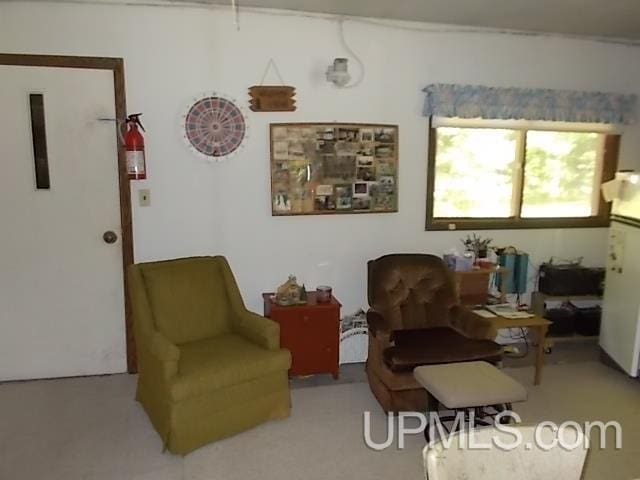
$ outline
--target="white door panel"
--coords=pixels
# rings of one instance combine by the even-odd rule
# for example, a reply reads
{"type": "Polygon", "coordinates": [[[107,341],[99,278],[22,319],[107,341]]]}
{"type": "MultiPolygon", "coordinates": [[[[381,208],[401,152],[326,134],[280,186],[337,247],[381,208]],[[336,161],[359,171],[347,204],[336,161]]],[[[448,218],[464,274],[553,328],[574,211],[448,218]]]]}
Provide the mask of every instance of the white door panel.
{"type": "Polygon", "coordinates": [[[606,283],[603,305],[602,324],[600,336],[600,343],[603,349],[630,375],[634,377],[638,375],[638,364],[640,356],[640,299],[638,295],[638,285],[640,285],[640,262],[637,257],[640,245],[640,229],[613,221],[611,225],[609,244],[609,254],[607,260],[606,283]]]}
{"type": "Polygon", "coordinates": [[[0,258],[0,380],[53,377],[121,372],[126,370],[124,307],[121,240],[111,246],[102,240],[103,231],[112,230],[121,237],[115,125],[96,121],[99,116],[115,117],[113,78],[112,71],[37,67],[0,66],[0,151],[2,171],[0,183],[0,219],[3,235],[0,258]],[[36,190],[28,93],[42,93],[44,97],[48,158],[51,186],[50,190],[36,190]]]}

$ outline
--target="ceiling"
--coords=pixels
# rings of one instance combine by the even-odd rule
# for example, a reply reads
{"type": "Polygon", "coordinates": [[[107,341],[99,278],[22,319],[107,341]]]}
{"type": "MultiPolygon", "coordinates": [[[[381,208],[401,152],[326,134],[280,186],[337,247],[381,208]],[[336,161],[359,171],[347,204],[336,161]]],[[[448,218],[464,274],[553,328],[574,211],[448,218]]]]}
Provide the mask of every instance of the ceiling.
{"type": "MultiPolygon", "coordinates": [[[[346,15],[384,18],[502,29],[558,33],[573,35],[627,39],[640,41],[640,0],[368,0],[239,0],[240,7],[258,7],[346,15]]],[[[230,4],[232,0],[208,0],[218,4],[230,4]]]]}

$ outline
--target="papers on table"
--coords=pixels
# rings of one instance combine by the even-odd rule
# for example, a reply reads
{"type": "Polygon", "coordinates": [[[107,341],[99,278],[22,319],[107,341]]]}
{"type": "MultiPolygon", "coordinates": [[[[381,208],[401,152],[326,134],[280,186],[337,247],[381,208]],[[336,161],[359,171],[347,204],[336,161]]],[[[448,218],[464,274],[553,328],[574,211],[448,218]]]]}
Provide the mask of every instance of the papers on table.
{"type": "Polygon", "coordinates": [[[507,318],[515,319],[522,318],[530,318],[534,316],[533,314],[523,311],[519,311],[514,307],[510,304],[500,304],[496,305],[489,305],[485,308],[499,316],[507,318]]]}
{"type": "Polygon", "coordinates": [[[485,318],[495,318],[496,316],[495,314],[487,310],[483,309],[476,309],[471,311],[473,312],[473,313],[485,318]]]}

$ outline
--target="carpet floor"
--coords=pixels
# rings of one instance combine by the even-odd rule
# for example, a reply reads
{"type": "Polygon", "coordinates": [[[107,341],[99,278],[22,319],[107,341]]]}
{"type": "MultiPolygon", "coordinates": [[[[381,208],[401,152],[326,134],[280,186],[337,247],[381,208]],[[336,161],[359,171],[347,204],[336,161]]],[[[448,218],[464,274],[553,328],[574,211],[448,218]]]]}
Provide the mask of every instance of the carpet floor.
{"type": "MultiPolygon", "coordinates": [[[[261,480],[391,479],[414,480],[423,479],[421,452],[425,442],[421,435],[409,436],[402,451],[395,446],[380,452],[366,448],[363,439],[363,410],[372,411],[373,438],[381,441],[386,431],[386,419],[365,383],[359,382],[292,389],[293,410],[290,418],[265,424],[250,431],[204,447],[185,457],[163,454],[161,443],[140,406],[133,400],[136,378],[127,374],[98,377],[10,383],[0,384],[0,478],[15,480],[261,480]]],[[[532,387],[532,368],[512,368],[505,371],[527,386],[530,393],[529,401],[514,407],[525,422],[577,420],[618,420],[624,428],[622,450],[591,448],[584,479],[627,480],[640,477],[640,383],[596,362],[547,365],[541,387],[532,387]]]]}

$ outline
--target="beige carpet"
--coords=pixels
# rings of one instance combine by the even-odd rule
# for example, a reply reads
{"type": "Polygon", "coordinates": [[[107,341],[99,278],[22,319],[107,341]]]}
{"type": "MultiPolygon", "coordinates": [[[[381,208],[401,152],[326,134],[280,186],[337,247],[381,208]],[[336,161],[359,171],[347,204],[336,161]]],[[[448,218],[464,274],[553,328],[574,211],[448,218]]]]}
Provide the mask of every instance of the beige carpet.
{"type": "MultiPolygon", "coordinates": [[[[0,479],[23,480],[103,480],[179,480],[387,479],[418,480],[422,478],[421,451],[425,441],[419,434],[409,438],[405,450],[389,449],[380,453],[367,449],[362,440],[362,411],[369,409],[374,413],[374,438],[380,438],[385,419],[364,382],[296,389],[292,391],[294,407],[292,417],[283,421],[269,423],[248,432],[203,448],[183,458],[161,453],[161,444],[142,410],[133,400],[135,376],[116,376],[1,384],[0,392],[0,479]]],[[[524,383],[530,391],[530,400],[515,409],[529,422],[540,420],[618,420],[624,425],[624,448],[620,451],[593,449],[588,460],[587,479],[627,480],[640,477],[640,384],[596,362],[547,366],[541,387],[531,387],[532,370],[528,368],[510,369],[509,373],[524,383]]]]}

